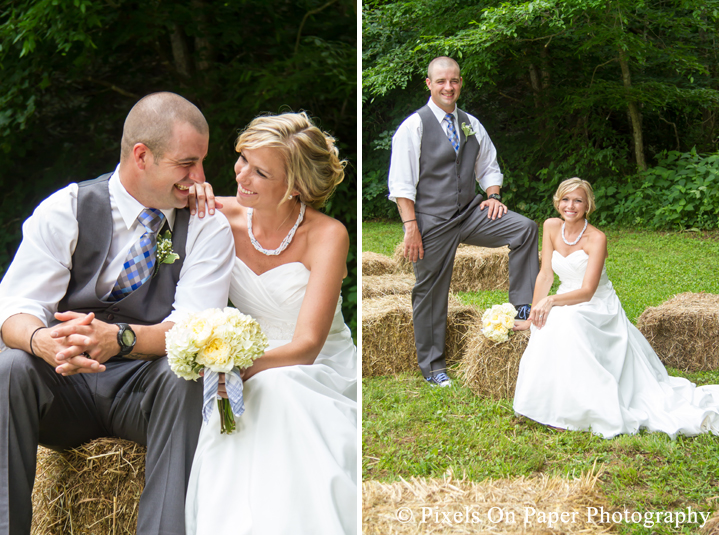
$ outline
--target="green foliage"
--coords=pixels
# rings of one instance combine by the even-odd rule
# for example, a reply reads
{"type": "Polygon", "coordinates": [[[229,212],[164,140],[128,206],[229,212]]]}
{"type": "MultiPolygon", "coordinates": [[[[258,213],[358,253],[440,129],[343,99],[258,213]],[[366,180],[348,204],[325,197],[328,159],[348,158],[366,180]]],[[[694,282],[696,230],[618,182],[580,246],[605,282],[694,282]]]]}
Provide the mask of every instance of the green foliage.
{"type": "Polygon", "coordinates": [[[388,194],[387,179],[386,174],[379,170],[373,170],[366,173],[363,178],[362,199],[362,215],[364,220],[377,219],[399,219],[396,205],[387,199],[388,194]]]}
{"type": "MultiPolygon", "coordinates": [[[[706,292],[719,294],[719,279],[716,275],[716,267],[719,256],[719,232],[673,232],[637,231],[617,228],[598,226],[607,236],[608,247],[607,272],[630,320],[634,323],[647,306],[657,306],[674,295],[685,292],[706,292]]],[[[401,224],[393,222],[362,222],[363,250],[391,256],[396,246],[403,238],[401,224]]],[[[507,301],[507,293],[499,290],[471,293],[461,293],[459,297],[463,303],[484,308],[507,301]]],[[[540,225],[540,249],[542,227],[540,225]]]]}
{"type": "MultiPolygon", "coordinates": [[[[635,2],[628,0],[535,0],[526,2],[409,0],[365,2],[363,24],[363,155],[370,156],[363,164],[363,217],[375,217],[394,208],[382,198],[380,180],[388,174],[389,147],[385,139],[394,132],[401,121],[425,102],[429,94],[423,87],[427,63],[436,55],[450,55],[460,62],[464,83],[459,106],[480,119],[496,146],[505,178],[504,193],[512,208],[536,220],[551,214],[551,206],[544,202],[560,180],[578,175],[601,188],[630,194],[636,189],[635,132],[627,110],[631,102],[638,105],[646,155],[669,151],[715,153],[719,136],[719,57],[714,36],[719,28],[719,1],[675,0],[664,2],[635,2]],[[622,68],[622,56],[626,65],[626,78],[622,68]]],[[[626,221],[622,214],[611,214],[605,221],[626,221]]],[[[672,218],[671,227],[689,226],[672,218]]],[[[658,165],[657,159],[649,161],[649,167],[658,165]]]]}
{"type": "Polygon", "coordinates": [[[664,152],[658,156],[659,165],[637,176],[640,186],[622,202],[618,203],[617,208],[626,219],[633,217],[632,223],[656,229],[666,228],[683,229],[713,229],[719,227],[719,152],[704,156],[698,155],[694,149],[688,153],[681,153],[674,151],[664,152]]]}
{"type": "Polygon", "coordinates": [[[234,195],[236,188],[232,169],[236,156],[233,146],[239,130],[259,114],[304,110],[337,139],[341,156],[349,161],[345,179],[325,211],[345,223],[352,239],[348,268],[351,277],[344,283],[344,314],[349,324],[356,327],[356,208],[357,204],[356,19],[355,4],[349,0],[289,0],[225,2],[109,0],[103,3],[86,0],[15,0],[0,6],[0,182],[6,194],[1,202],[0,273],[5,270],[20,240],[20,225],[42,198],[67,183],[92,178],[116,167],[123,121],[132,105],[143,95],[161,90],[178,92],[198,105],[209,121],[211,136],[205,174],[220,195],[234,195]]]}

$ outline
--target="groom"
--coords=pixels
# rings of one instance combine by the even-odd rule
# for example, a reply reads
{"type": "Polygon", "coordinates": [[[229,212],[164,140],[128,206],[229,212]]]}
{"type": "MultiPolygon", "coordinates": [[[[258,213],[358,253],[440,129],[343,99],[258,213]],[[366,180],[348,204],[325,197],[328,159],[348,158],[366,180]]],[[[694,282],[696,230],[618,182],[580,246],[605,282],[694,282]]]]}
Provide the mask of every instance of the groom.
{"type": "Polygon", "coordinates": [[[23,226],[23,240],[0,285],[0,350],[0,382],[0,535],[28,535],[31,527],[31,500],[38,442],[59,452],[102,436],[120,437],[147,445],[145,489],[140,502],[137,533],[147,535],[184,535],[184,495],[201,423],[202,385],[177,378],[166,363],[164,335],[181,313],[226,306],[234,249],[229,223],[221,214],[206,219],[190,218],[186,207],[189,187],[205,180],[202,163],[208,149],[209,127],[199,108],[172,92],[147,95],[132,108],[124,124],[119,165],[113,172],[80,184],[72,184],[45,199],[23,226]],[[156,256],[157,240],[171,230],[171,249],[180,257],[171,264],[156,256]]]}
{"type": "Polygon", "coordinates": [[[444,353],[449,291],[455,254],[459,243],[485,247],[509,246],[509,299],[518,309],[520,319],[527,319],[538,272],[538,231],[534,222],[507,209],[501,202],[500,189],[504,179],[497,162],[495,148],[485,130],[477,119],[456,107],[462,86],[459,64],[449,57],[437,57],[429,64],[426,82],[431,94],[428,103],[401,124],[393,137],[389,179],[389,198],[397,203],[404,229],[404,256],[413,262],[416,281],[412,295],[415,341],[419,366],[427,382],[432,386],[450,386],[444,353]],[[475,194],[475,179],[488,196],[486,200],[475,194]]]}

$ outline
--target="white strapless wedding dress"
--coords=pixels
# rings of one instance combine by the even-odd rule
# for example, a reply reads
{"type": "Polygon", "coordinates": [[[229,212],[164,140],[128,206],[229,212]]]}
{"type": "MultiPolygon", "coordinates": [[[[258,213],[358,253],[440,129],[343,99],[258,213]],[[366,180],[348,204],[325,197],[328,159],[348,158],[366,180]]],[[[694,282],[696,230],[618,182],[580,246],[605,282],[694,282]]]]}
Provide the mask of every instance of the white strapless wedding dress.
{"type": "MultiPolygon", "coordinates": [[[[314,364],[275,368],[259,372],[244,384],[245,413],[237,420],[237,431],[231,435],[221,435],[217,409],[202,428],[191,472],[186,503],[186,530],[191,535],[331,535],[354,534],[357,528],[357,354],[349,329],[345,324],[338,304],[328,338],[314,364]]],[[[229,297],[236,308],[256,318],[270,341],[270,348],[286,344],[291,340],[311,273],[300,262],[284,264],[258,276],[237,258],[229,297]]]]}
{"type": "MultiPolygon", "coordinates": [[[[706,432],[719,433],[719,386],[697,387],[687,379],[669,376],[653,349],[636,327],[629,322],[604,268],[597,289],[591,301],[574,305],[552,307],[546,325],[540,330],[532,326],[529,343],[521,360],[514,400],[514,412],[546,425],[575,430],[588,430],[608,438],[624,433],[636,433],[640,428],[664,432],[674,438],[677,434],[694,435],[706,432]]],[[[581,288],[589,257],[582,249],[564,257],[555,250],[552,259],[552,267],[561,279],[558,294],[581,288]]]]}

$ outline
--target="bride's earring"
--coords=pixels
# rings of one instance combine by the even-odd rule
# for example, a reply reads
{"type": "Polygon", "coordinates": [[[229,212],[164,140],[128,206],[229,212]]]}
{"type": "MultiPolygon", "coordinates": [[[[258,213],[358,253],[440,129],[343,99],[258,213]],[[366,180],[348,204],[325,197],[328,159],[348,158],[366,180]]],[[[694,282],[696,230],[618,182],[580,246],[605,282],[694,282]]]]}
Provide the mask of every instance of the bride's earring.
{"type": "Polygon", "coordinates": [[[288,198],[288,200],[291,200],[293,197],[293,195],[289,195],[288,198]]]}

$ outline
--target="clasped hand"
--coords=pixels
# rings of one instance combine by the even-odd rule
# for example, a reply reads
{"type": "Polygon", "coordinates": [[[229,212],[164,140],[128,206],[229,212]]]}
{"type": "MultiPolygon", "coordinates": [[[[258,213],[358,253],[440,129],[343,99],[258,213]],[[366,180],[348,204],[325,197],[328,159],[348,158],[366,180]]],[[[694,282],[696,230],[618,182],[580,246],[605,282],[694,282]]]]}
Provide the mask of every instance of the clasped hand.
{"type": "Polygon", "coordinates": [[[55,366],[56,372],[64,376],[80,373],[95,373],[105,371],[103,363],[118,353],[119,347],[116,336],[118,326],[100,321],[96,319],[94,313],[85,314],[69,311],[55,314],[55,318],[62,323],[46,329],[47,335],[35,338],[42,347],[40,353],[48,363],[55,366]]]}

